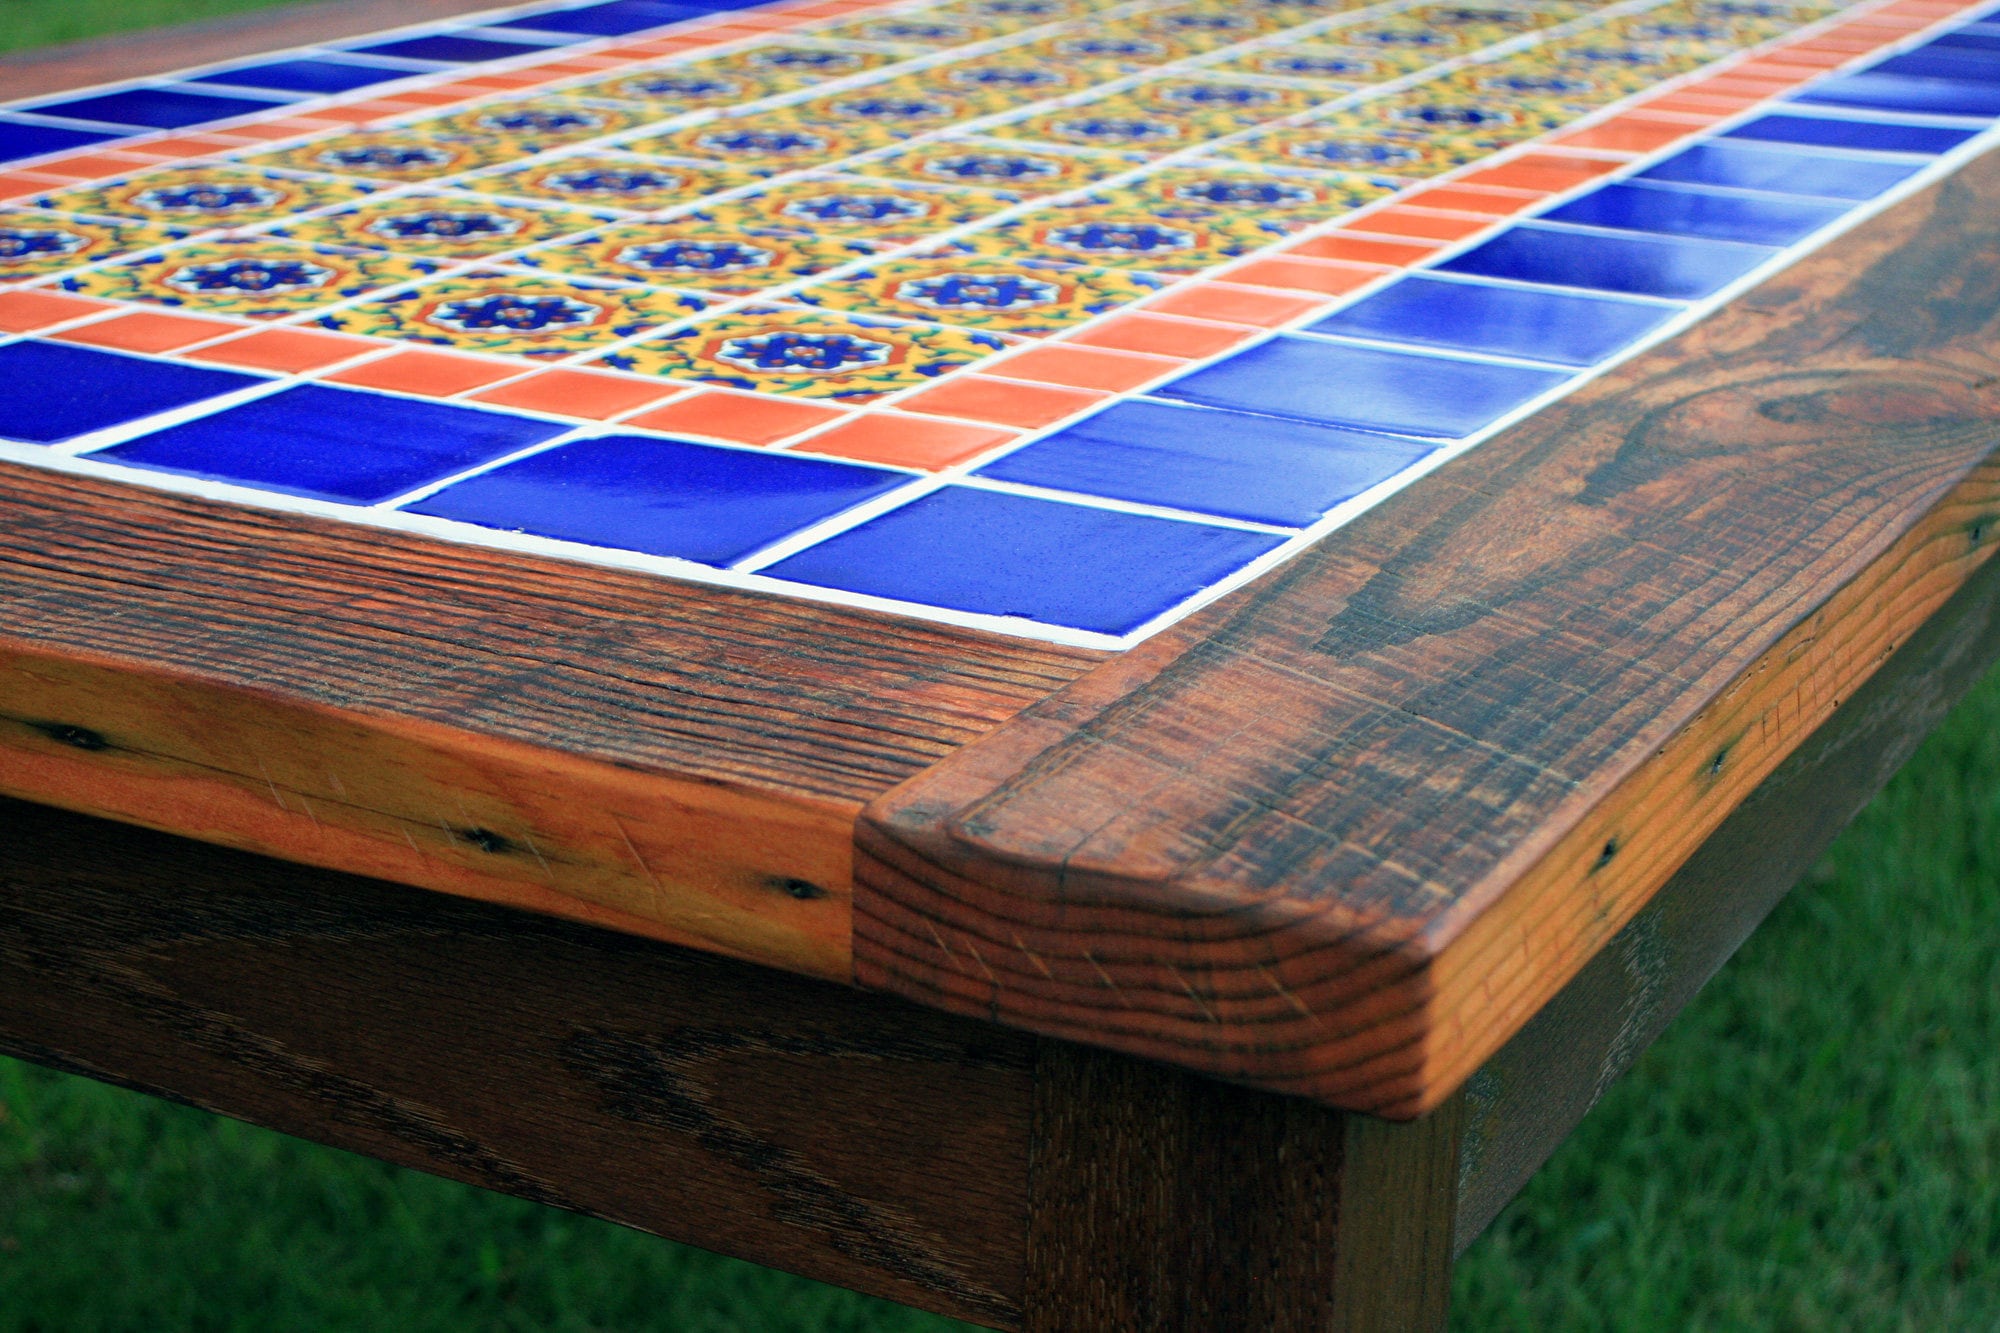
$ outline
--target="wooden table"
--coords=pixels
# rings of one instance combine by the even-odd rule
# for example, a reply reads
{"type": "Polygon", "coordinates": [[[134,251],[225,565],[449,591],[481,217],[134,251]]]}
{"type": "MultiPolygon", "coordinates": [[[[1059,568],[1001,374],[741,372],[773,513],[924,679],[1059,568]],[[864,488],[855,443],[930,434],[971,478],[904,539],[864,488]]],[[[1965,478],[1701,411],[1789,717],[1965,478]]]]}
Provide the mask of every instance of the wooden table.
{"type": "MultiPolygon", "coordinates": [[[[1988,564],[2000,515],[2000,163],[1973,155],[1682,329],[1456,455],[1229,593],[1128,642],[1017,633],[216,499],[14,461],[0,469],[0,792],[0,1039],[6,1053],[978,1322],[1031,1329],[1435,1328],[1460,1253],[2000,651],[2000,576],[1988,564]]],[[[0,67],[12,97],[410,20],[409,5],[343,5],[0,67]]]]}

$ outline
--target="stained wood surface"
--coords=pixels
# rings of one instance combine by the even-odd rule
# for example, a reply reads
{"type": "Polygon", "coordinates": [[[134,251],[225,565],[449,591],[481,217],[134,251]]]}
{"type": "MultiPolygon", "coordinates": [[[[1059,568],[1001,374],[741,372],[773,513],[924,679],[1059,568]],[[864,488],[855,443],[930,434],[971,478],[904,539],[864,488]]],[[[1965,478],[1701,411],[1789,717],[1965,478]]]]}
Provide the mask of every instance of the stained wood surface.
{"type": "Polygon", "coordinates": [[[0,1050],[526,1199],[591,1214],[918,1306],[1004,1327],[1020,1322],[1035,1039],[835,986],[588,927],[284,863],[0,799],[0,1050]]]}
{"type": "Polygon", "coordinates": [[[869,807],[858,835],[855,972],[862,983],[963,1012],[1384,1115],[1409,1116],[1443,1101],[1616,935],[1729,812],[1991,554],[2000,513],[2000,162],[1988,156],[1835,242],[1694,328],[1466,455],[1274,573],[959,751],[869,807]]]}
{"type": "Polygon", "coordinates": [[[294,517],[215,504],[14,466],[0,466],[0,792],[301,861],[583,918],[847,980],[851,830],[859,806],[1083,671],[1102,655],[294,517]]]}

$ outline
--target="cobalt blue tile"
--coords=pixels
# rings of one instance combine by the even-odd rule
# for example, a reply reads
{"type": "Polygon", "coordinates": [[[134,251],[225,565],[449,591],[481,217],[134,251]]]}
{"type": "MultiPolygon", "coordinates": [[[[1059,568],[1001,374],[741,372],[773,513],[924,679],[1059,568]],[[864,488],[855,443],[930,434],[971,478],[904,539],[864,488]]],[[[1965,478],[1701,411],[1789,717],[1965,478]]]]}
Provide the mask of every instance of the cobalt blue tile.
{"type": "Polygon", "coordinates": [[[433,34],[425,36],[366,46],[347,48],[359,53],[449,64],[478,62],[519,56],[542,48],[538,45],[457,36],[449,34],[433,34]]]}
{"type": "Polygon", "coordinates": [[[1307,527],[1335,506],[1399,472],[1436,448],[1433,443],[1350,431],[1275,418],[1162,403],[1124,402],[1013,452],[979,470],[982,477],[1282,526],[1307,527]]]}
{"type": "Polygon", "coordinates": [[[15,386],[35,386],[33,391],[0,394],[0,438],[33,443],[56,443],[265,382],[256,376],[167,363],[54,342],[20,341],[0,346],[0,382],[15,386]]]}
{"type": "Polygon", "coordinates": [[[141,437],[94,455],[130,465],[320,499],[366,504],[382,500],[561,433],[566,427],[543,420],[318,385],[302,385],[141,437]]]}
{"type": "Polygon", "coordinates": [[[1692,146],[1638,174],[1635,179],[1710,185],[1770,192],[1852,200],[1871,199],[1922,168],[1919,163],[1840,156],[1746,143],[1713,141],[1692,146]]]}
{"type": "Polygon", "coordinates": [[[1309,331],[1586,366],[1610,357],[1677,313],[1675,308],[1602,297],[1543,290],[1482,285],[1411,276],[1382,289],[1308,327],[1309,331]]]}
{"type": "Polygon", "coordinates": [[[1816,83],[1789,99],[1805,104],[1989,119],[2000,117],[2000,86],[1888,74],[1860,73],[1816,83]]]}
{"type": "Polygon", "coordinates": [[[37,105],[29,109],[45,114],[153,129],[177,129],[275,109],[284,103],[162,88],[135,88],[111,93],[37,105]]]}
{"type": "Polygon", "coordinates": [[[620,36],[670,24],[712,12],[704,7],[651,0],[611,0],[607,3],[518,17],[492,26],[500,27],[604,36],[620,36]]]}
{"type": "Polygon", "coordinates": [[[0,163],[72,149],[126,136],[110,131],[93,131],[37,124],[31,122],[0,119],[0,163]]]}
{"type": "Polygon", "coordinates": [[[1665,236],[1597,234],[1518,225],[1438,266],[1441,270],[1528,282],[1692,301],[1712,294],[1768,259],[1775,251],[1766,247],[1665,236]]]}
{"type": "Polygon", "coordinates": [[[198,76],[190,82],[319,94],[339,93],[387,81],[412,77],[410,71],[376,66],[315,59],[297,59],[244,67],[198,76]]]}
{"type": "Polygon", "coordinates": [[[2000,52],[1991,52],[1976,48],[1930,48],[1906,52],[1888,57],[1863,69],[1858,73],[1960,81],[1976,84],[2000,83],[2000,52]]]}
{"type": "Polygon", "coordinates": [[[1210,406],[1326,424],[1435,438],[1458,438],[1472,434],[1514,408],[1569,378],[1569,373],[1380,350],[1296,336],[1279,336],[1184,376],[1153,391],[1155,396],[1210,406]]]}
{"type": "Polygon", "coordinates": [[[1776,195],[1720,194],[1670,186],[1639,183],[1618,183],[1604,186],[1538,216],[1546,220],[1614,229],[1783,246],[1802,238],[1838,219],[1850,209],[1845,203],[1776,195]]]}
{"type": "Polygon", "coordinates": [[[599,437],[570,443],[463,481],[409,507],[412,512],[601,546],[725,566],[782,537],[911,481],[909,474],[784,454],[717,447],[668,438],[633,434],[599,437]]]}
{"type": "Polygon", "coordinates": [[[1229,576],[1283,541],[1274,535],[1092,508],[965,487],[946,487],[779,562],[762,572],[801,583],[973,613],[1010,617],[1114,635],[1128,632],[1229,576]]]}
{"type": "Polygon", "coordinates": [[[1975,27],[1951,32],[1933,40],[1920,49],[1967,50],[2000,52],[2000,29],[1975,27]]]}
{"type": "Polygon", "coordinates": [[[1976,134],[1976,130],[1815,116],[1770,114],[1728,130],[1723,137],[1815,146],[1931,155],[1944,153],[1976,134]]]}

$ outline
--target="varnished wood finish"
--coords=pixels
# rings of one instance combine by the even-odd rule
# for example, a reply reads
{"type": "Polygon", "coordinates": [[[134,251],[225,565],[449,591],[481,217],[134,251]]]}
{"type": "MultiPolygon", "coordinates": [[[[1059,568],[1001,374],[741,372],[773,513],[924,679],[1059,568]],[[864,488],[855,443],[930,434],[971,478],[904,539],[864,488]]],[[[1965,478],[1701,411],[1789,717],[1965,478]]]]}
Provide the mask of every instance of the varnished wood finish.
{"type": "Polygon", "coordinates": [[[12,466],[0,466],[0,792],[315,864],[531,907],[847,980],[852,821],[862,803],[1074,677],[1102,656],[821,607],[192,500],[12,466]]]}
{"type": "Polygon", "coordinates": [[[1460,1110],[1456,1101],[1413,1125],[1400,1125],[1216,1082],[1173,1068],[1066,1043],[1047,1042],[1039,1062],[1028,1261],[1029,1333],[1077,1333],[1081,1330],[1175,1333],[1258,1330],[1262,1333],[1417,1333],[1442,1326],[1448,1297],[1460,1110]]]}
{"type": "Polygon", "coordinates": [[[578,1210],[879,1295],[999,1326],[1020,1321],[1035,1039],[884,998],[583,926],[283,863],[0,799],[0,1050],[544,1204],[578,1210]]]}
{"type": "Polygon", "coordinates": [[[1990,562],[1740,805],[1639,915],[1466,1084],[1468,1112],[1455,1244],[1462,1252],[1538,1169],[1601,1095],[1666,1027],[1958,700],[2000,659],[2000,562],[1990,562]]]}
{"type": "Polygon", "coordinates": [[[2000,513],[2000,159],[1988,157],[1850,233],[1692,329],[1458,460],[1264,579],[937,764],[870,807],[859,833],[855,968],[860,982],[937,1005],[1350,1107],[1407,1117],[1439,1103],[1511,1037],[1627,923],[1730,811],[1990,555],[2000,513]]]}

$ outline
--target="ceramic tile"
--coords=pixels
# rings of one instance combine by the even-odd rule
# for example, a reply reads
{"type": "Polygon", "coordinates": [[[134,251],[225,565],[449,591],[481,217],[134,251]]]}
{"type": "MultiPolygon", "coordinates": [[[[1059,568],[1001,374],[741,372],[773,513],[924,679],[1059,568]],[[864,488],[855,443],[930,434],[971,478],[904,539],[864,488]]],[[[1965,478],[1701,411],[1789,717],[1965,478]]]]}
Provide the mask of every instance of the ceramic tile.
{"type": "Polygon", "coordinates": [[[783,537],[908,483],[908,474],[848,463],[756,450],[715,446],[653,435],[625,434],[584,439],[559,446],[455,484],[410,506],[411,512],[604,547],[679,558],[717,566],[730,564],[783,537]]]}
{"type": "Polygon", "coordinates": [[[2000,86],[1949,80],[1911,77],[1888,73],[1861,73],[1816,84],[1794,99],[1804,104],[1882,111],[1989,119],[2000,118],[2000,86]]]}
{"type": "MultiPolygon", "coordinates": [[[[1310,82],[1324,87],[1324,97],[1338,96],[1351,89],[1396,80],[1411,71],[1411,63],[1384,52],[1310,42],[1288,42],[1280,46],[1253,49],[1210,66],[1218,72],[1244,74],[1310,82]]],[[[1339,33],[1332,33],[1326,40],[1337,40],[1339,33]]]]}
{"type": "Polygon", "coordinates": [[[1767,247],[1664,236],[1621,235],[1563,230],[1520,225],[1437,266],[1442,270],[1521,281],[1682,300],[1700,299],[1715,293],[1769,259],[1776,252],[1767,247]]]}
{"type": "Polygon", "coordinates": [[[37,211],[0,210],[0,282],[12,282],[46,275],[140,251],[176,238],[178,231],[138,224],[53,217],[37,211]]]}
{"type": "Polygon", "coordinates": [[[901,86],[954,99],[972,114],[989,114],[1045,99],[1070,95],[1089,89],[1097,81],[1092,70],[1085,66],[1056,66],[1030,60],[1011,51],[1001,51],[938,67],[897,81],[901,86]]]}
{"type": "Polygon", "coordinates": [[[1710,193],[1690,189],[1641,182],[1604,186],[1540,216],[1546,220],[1597,227],[1781,246],[1796,242],[1845,215],[1845,204],[1787,196],[1760,196],[1710,193]]]}
{"type": "Polygon", "coordinates": [[[1031,336],[1052,334],[1149,296],[1166,286],[1168,280],[1141,272],[1086,268],[1035,261],[1003,262],[964,247],[953,247],[948,253],[885,262],[845,278],[815,283],[794,293],[792,299],[827,309],[941,322],[955,326],[1031,336]]]}
{"type": "Polygon", "coordinates": [[[543,49],[540,45],[443,34],[433,34],[424,36],[346,47],[357,54],[384,56],[443,64],[467,64],[518,57],[543,49]]]}
{"type": "Polygon", "coordinates": [[[618,101],[643,106],[651,118],[663,118],[703,109],[733,107],[770,95],[778,89],[737,69],[723,68],[720,61],[706,61],[617,74],[563,87],[563,94],[598,101],[618,101]]]}
{"type": "Polygon", "coordinates": [[[568,428],[561,423],[321,385],[301,385],[141,437],[94,455],[107,461],[319,499],[360,504],[379,503],[425,484],[553,437],[568,428]]]}
{"type": "Polygon", "coordinates": [[[796,179],[702,209],[702,217],[716,227],[800,238],[852,239],[882,245],[904,245],[1012,208],[1022,197],[1013,191],[831,175],[796,179]]]}
{"type": "Polygon", "coordinates": [[[191,78],[187,82],[311,94],[335,94],[411,77],[411,70],[317,58],[303,58],[240,66],[191,78]]]}
{"type": "Polygon", "coordinates": [[[1411,276],[1378,290],[1305,329],[1312,332],[1587,367],[1612,356],[1679,313],[1676,307],[1537,289],[1477,284],[1411,276]]]}
{"type": "Polygon", "coordinates": [[[0,439],[37,444],[54,444],[257,385],[261,379],[240,373],[185,366],[70,345],[36,340],[22,340],[0,345],[0,378],[11,384],[34,384],[36,393],[0,395],[0,439]]]}
{"type": "Polygon", "coordinates": [[[1207,73],[1156,78],[1144,82],[1098,105],[1143,116],[1157,115],[1192,121],[1212,131],[1229,132],[1316,109],[1327,97],[1316,91],[1218,74],[1207,73]]]}
{"type": "Polygon", "coordinates": [[[321,316],[317,322],[324,328],[353,335],[432,343],[472,351],[553,360],[602,347],[665,324],[684,320],[706,308],[706,301],[692,294],[643,289],[584,286],[554,278],[510,273],[473,274],[445,279],[377,298],[321,316]]]}
{"type": "Polygon", "coordinates": [[[962,243],[982,253],[1013,259],[1033,259],[1172,274],[1195,273],[1268,245],[1274,238],[1255,223],[1224,219],[1161,219],[1142,209],[1111,206],[1056,206],[1023,216],[1017,220],[960,237],[962,243]]]}
{"type": "MultiPolygon", "coordinates": [[[[840,49],[777,40],[715,59],[712,66],[721,74],[740,72],[772,92],[789,91],[810,87],[835,79],[843,79],[896,62],[901,58],[884,52],[840,49]]],[[[710,62],[700,62],[694,68],[710,68],[710,62]]]]}
{"type": "Polygon", "coordinates": [[[1282,334],[1226,360],[1194,372],[1153,391],[1156,396],[1189,403],[1315,423],[1423,437],[1460,438],[1471,434],[1566,380],[1569,373],[1411,354],[1282,334]]]}
{"type": "Polygon", "coordinates": [[[768,174],[826,165],[894,140],[894,136],[850,132],[834,126],[804,122],[790,113],[762,113],[752,116],[725,118],[656,135],[623,140],[619,146],[642,153],[714,161],[728,166],[768,174]]]}
{"type": "Polygon", "coordinates": [[[1106,510],[962,487],[946,487],[765,569],[770,576],[822,587],[996,617],[1012,617],[1109,634],[1128,633],[1268,552],[1283,540],[1274,535],[1106,510]]]}
{"type": "Polygon", "coordinates": [[[458,138],[404,130],[350,132],[244,158],[245,166],[272,167],[393,182],[426,181],[504,162],[513,156],[507,146],[495,140],[458,138]]]}
{"type": "Polygon", "coordinates": [[[672,24],[685,19],[702,16],[710,9],[706,6],[663,3],[658,0],[607,0],[607,2],[554,10],[544,10],[504,21],[494,25],[502,30],[514,28],[538,32],[550,32],[589,37],[625,36],[672,24]]]}
{"type": "Polygon", "coordinates": [[[919,11],[911,13],[868,19],[848,24],[819,29],[816,35],[831,40],[865,42],[915,48],[919,50],[960,46],[1011,30],[1011,25],[994,26],[969,16],[947,15],[919,11]]]}
{"type": "Polygon", "coordinates": [[[639,127],[655,117],[649,110],[562,97],[540,96],[484,103],[472,109],[409,123],[406,131],[452,138],[487,139],[502,145],[510,156],[521,156],[572,143],[611,135],[639,127]]]}
{"type": "Polygon", "coordinates": [[[34,206],[58,211],[124,219],[187,229],[230,228],[274,220],[359,199],[372,192],[373,186],[344,180],[302,179],[229,164],[163,168],[112,184],[71,188],[33,198],[34,206]]]}
{"type": "Polygon", "coordinates": [[[951,371],[979,362],[1010,345],[1007,339],[994,333],[885,320],[863,315],[783,309],[748,310],[698,322],[604,356],[602,362],[616,369],[794,397],[860,402],[926,384],[951,371]]]}
{"type": "Polygon", "coordinates": [[[291,225],[283,233],[305,242],[392,250],[397,253],[438,258],[480,258],[565,236],[589,232],[617,219],[614,215],[569,208],[542,208],[487,199],[475,195],[439,192],[409,194],[372,202],[291,225]]]}
{"type": "Polygon", "coordinates": [[[1128,171],[1151,159],[1139,155],[1023,145],[975,138],[960,140],[950,138],[914,146],[870,162],[868,169],[873,175],[939,184],[997,188],[1021,197],[1036,197],[1069,192],[1128,171]]]}
{"type": "Polygon", "coordinates": [[[1116,32],[1079,32],[1056,35],[1014,48],[1031,62],[1091,70],[1100,80],[1116,77],[1126,72],[1167,63],[1188,54],[1176,44],[1155,35],[1140,36],[1121,29],[1116,32]]]}
{"type": "Polygon", "coordinates": [[[1975,130],[1888,122],[1860,121],[1836,117],[1768,114],[1725,131],[1723,138],[1821,147],[1922,154],[1942,154],[1975,135],[1975,130]]]}
{"type": "Polygon", "coordinates": [[[863,243],[834,236],[816,236],[809,234],[761,234],[720,226],[702,217],[624,223],[570,242],[524,254],[517,262],[557,273],[739,295],[750,294],[812,276],[869,256],[874,251],[863,243]]]}
{"type": "Polygon", "coordinates": [[[154,303],[203,312],[257,318],[274,318],[300,313],[433,273],[435,264],[375,252],[316,247],[269,237],[201,242],[61,278],[62,289],[94,297],[154,303]]]}
{"type": "Polygon", "coordinates": [[[144,129],[182,129],[275,109],[271,101],[165,88],[141,87],[83,97],[34,104],[18,109],[67,118],[144,129]]]}
{"type": "Polygon", "coordinates": [[[1433,450],[1433,443],[1252,415],[1157,402],[1124,402],[1062,429],[978,469],[975,476],[1286,527],[1305,528],[1343,502],[1395,475],[1433,450]]]}
{"type": "Polygon", "coordinates": [[[603,152],[531,159],[523,164],[477,175],[458,182],[462,188],[477,192],[545,200],[599,209],[647,212],[689,205],[711,194],[751,184],[757,177],[713,164],[603,152]]]}
{"type": "Polygon", "coordinates": [[[1257,132],[1245,140],[1217,150],[1222,157],[1263,165],[1410,178],[1429,177],[1470,164],[1515,141],[1514,135],[1484,136],[1475,132],[1455,133],[1434,127],[1390,127],[1378,121],[1366,127],[1325,124],[1285,126],[1257,132]]]}
{"type": "Polygon", "coordinates": [[[1115,101],[1086,103],[987,127],[983,133],[998,139],[1038,144],[1058,144],[1107,150],[1136,151],[1157,155],[1177,152],[1231,132],[1229,128],[1213,126],[1197,115],[1171,115],[1115,101]]]}
{"type": "Polygon", "coordinates": [[[1161,167],[1123,185],[1090,193],[1091,205],[1139,209],[1163,220],[1184,219],[1217,222],[1276,237],[1338,217],[1404,188],[1406,181],[1351,173],[1280,174],[1212,161],[1191,165],[1161,167]]]}
{"type": "Polygon", "coordinates": [[[54,126],[0,117],[0,162],[12,162],[107,142],[121,137],[116,132],[54,126]]]}
{"type": "Polygon", "coordinates": [[[1844,200],[1863,200],[1875,197],[1921,169],[1921,163],[1883,159],[1866,159],[1745,143],[1718,141],[1695,145],[1652,166],[1634,179],[1706,185],[1844,200]]]}
{"type": "Polygon", "coordinates": [[[1284,25],[1274,16],[1251,7],[1185,5],[1140,14],[1122,21],[1116,30],[1138,40],[1161,42],[1178,57],[1200,54],[1232,46],[1279,30],[1284,25]]]}

